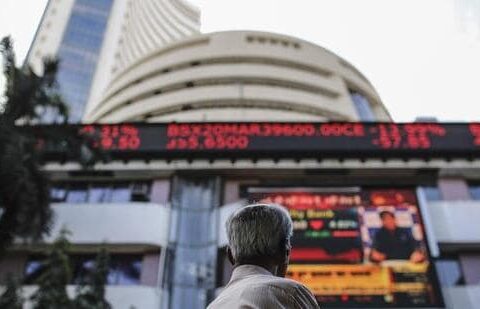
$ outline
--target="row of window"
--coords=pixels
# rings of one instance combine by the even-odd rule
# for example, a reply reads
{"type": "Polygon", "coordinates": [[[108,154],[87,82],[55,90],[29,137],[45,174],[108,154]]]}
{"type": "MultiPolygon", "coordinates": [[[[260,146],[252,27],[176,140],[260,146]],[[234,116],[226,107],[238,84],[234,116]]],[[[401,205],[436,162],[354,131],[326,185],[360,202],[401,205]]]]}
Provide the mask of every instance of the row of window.
{"type": "MultiPolygon", "coordinates": [[[[140,285],[140,281],[142,265],[142,255],[110,255],[109,271],[107,277],[107,285],[140,285]]],[[[72,255],[70,257],[71,283],[76,285],[84,283],[86,279],[92,272],[95,268],[96,255],[72,255]]],[[[24,284],[35,284],[44,271],[45,269],[44,262],[46,257],[38,256],[34,256],[29,259],[25,265],[24,284]]]]}
{"type": "MultiPolygon", "coordinates": [[[[438,201],[443,200],[443,197],[440,190],[437,186],[425,186],[427,187],[422,187],[424,193],[427,200],[430,201],[438,201]]],[[[469,185],[468,188],[469,193],[472,200],[480,200],[480,185],[469,185]]]]}
{"type": "MultiPolygon", "coordinates": [[[[107,280],[107,285],[141,285],[142,255],[120,254],[114,254],[109,257],[110,262],[107,280]]],[[[461,285],[465,284],[464,276],[462,268],[457,257],[447,257],[435,261],[435,266],[440,284],[445,287],[461,285]]],[[[96,256],[91,254],[84,254],[80,255],[70,255],[71,284],[82,284],[95,268],[95,262],[96,256]]],[[[45,256],[32,256],[25,265],[24,278],[24,284],[34,284],[44,271],[45,256]]],[[[232,268],[230,263],[226,261],[226,255],[224,250],[218,250],[218,267],[219,275],[217,279],[217,286],[223,286],[228,282],[232,268]]],[[[212,266],[206,261],[206,265],[212,266]]],[[[180,255],[185,258],[184,254],[180,255]]],[[[210,259],[206,257],[206,260],[210,259]]]]}
{"type": "Polygon", "coordinates": [[[139,202],[146,202],[150,201],[150,183],[146,182],[120,182],[118,183],[74,183],[57,185],[52,187],[50,193],[51,202],[56,203],[116,203],[139,202]]]}
{"type": "MultiPolygon", "coordinates": [[[[66,183],[52,186],[50,194],[52,203],[114,203],[137,202],[150,202],[151,183],[147,182],[128,182],[106,183],[97,182],[91,183],[75,183],[66,183]]],[[[443,198],[440,189],[436,186],[424,186],[422,189],[425,196],[428,201],[441,201],[443,198]]],[[[472,200],[480,200],[480,185],[470,185],[468,188],[472,200]]]]}
{"type": "Polygon", "coordinates": [[[63,97],[70,106],[70,120],[76,122],[81,119],[84,109],[84,105],[87,99],[92,80],[97,62],[97,58],[91,58],[92,54],[98,56],[102,45],[107,24],[113,1],[114,0],[77,0],[74,7],[63,36],[62,42],[57,56],[60,60],[60,65],[58,75],[58,79],[61,93],[63,97]],[[76,77],[70,80],[65,80],[61,78],[64,74],[69,74],[76,77]],[[86,64],[80,67],[72,65],[81,59],[86,64]],[[71,52],[75,50],[76,56],[71,52]]]}
{"type": "Polygon", "coordinates": [[[360,121],[370,122],[375,120],[376,119],[370,103],[367,97],[360,93],[356,91],[352,90],[350,90],[350,96],[359,117],[360,121]]]}

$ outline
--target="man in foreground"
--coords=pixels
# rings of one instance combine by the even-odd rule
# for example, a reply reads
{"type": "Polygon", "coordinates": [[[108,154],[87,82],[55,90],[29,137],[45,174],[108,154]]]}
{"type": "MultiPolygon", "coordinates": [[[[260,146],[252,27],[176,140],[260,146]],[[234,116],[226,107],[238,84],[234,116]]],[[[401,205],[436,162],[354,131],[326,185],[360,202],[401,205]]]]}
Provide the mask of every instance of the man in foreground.
{"type": "Polygon", "coordinates": [[[280,206],[259,204],[241,208],[231,215],[226,224],[226,228],[229,244],[227,251],[228,257],[234,266],[231,280],[217,298],[209,305],[208,309],[226,308],[231,309],[237,308],[248,309],[271,309],[291,308],[306,309],[319,307],[312,293],[303,285],[295,281],[284,278],[286,273],[290,254],[290,239],[292,235],[292,221],[287,211],[280,206]]]}

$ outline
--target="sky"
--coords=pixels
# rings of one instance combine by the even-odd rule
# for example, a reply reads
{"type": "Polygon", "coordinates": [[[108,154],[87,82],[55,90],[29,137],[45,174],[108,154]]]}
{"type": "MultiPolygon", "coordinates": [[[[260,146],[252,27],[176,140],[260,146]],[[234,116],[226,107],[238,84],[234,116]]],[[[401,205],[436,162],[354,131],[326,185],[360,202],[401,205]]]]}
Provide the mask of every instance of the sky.
{"type": "MultiPolygon", "coordinates": [[[[290,35],[313,42],[334,52],[356,66],[373,84],[395,121],[411,121],[420,116],[436,117],[439,121],[480,121],[480,0],[241,0],[189,0],[202,10],[202,33],[227,30],[253,30],[270,31],[290,35]]],[[[2,6],[0,13],[0,37],[10,34],[14,38],[19,64],[24,59],[47,0],[1,0],[2,6]]]]}

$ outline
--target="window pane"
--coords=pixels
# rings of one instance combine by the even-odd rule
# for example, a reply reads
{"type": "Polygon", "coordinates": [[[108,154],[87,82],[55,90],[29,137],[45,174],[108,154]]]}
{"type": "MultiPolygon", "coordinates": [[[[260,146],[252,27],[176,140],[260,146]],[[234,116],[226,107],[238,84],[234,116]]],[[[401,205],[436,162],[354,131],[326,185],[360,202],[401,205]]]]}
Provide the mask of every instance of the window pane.
{"type": "Polygon", "coordinates": [[[146,202],[150,201],[150,183],[144,182],[137,182],[132,184],[132,190],[131,201],[138,202],[146,202]]]}
{"type": "Polygon", "coordinates": [[[130,202],[131,198],[131,191],[130,187],[126,184],[124,185],[117,185],[113,188],[111,197],[110,202],[118,203],[129,202],[130,202]]]}
{"type": "Polygon", "coordinates": [[[351,98],[357,111],[359,117],[361,121],[374,121],[375,117],[371,108],[371,105],[367,98],[363,95],[355,91],[350,91],[351,98]]]}
{"type": "Polygon", "coordinates": [[[92,186],[89,191],[89,195],[88,200],[89,203],[99,203],[108,202],[111,198],[111,189],[109,186],[103,185],[101,186],[92,186]]]}
{"type": "Polygon", "coordinates": [[[119,263],[117,268],[118,274],[118,280],[117,284],[122,285],[136,285],[140,284],[140,279],[142,262],[139,260],[134,260],[132,261],[124,261],[119,263]]]}
{"type": "Polygon", "coordinates": [[[140,280],[142,264],[142,256],[120,256],[111,256],[111,263],[107,279],[108,284],[113,285],[140,285],[140,280]]]}
{"type": "Polygon", "coordinates": [[[67,190],[63,187],[52,187],[50,191],[50,199],[52,203],[58,203],[65,202],[65,201],[67,194],[67,190]]]}
{"type": "Polygon", "coordinates": [[[439,280],[441,285],[446,287],[451,286],[462,284],[463,278],[462,272],[458,261],[453,259],[449,260],[440,260],[435,263],[437,269],[439,280]]]}
{"type": "Polygon", "coordinates": [[[180,212],[180,216],[178,220],[177,242],[182,245],[207,245],[215,241],[217,231],[217,227],[215,219],[216,214],[214,210],[192,211],[182,210],[175,210],[180,212]],[[195,238],[191,236],[195,234],[195,238]],[[192,224],[193,221],[197,224],[192,224]]]}
{"type": "Polygon", "coordinates": [[[87,279],[90,274],[95,271],[95,260],[96,256],[92,255],[81,255],[77,256],[73,255],[74,256],[70,256],[71,267],[72,271],[72,284],[81,284],[85,283],[87,279]]]}
{"type": "MultiPolygon", "coordinates": [[[[143,255],[124,255],[110,255],[109,260],[110,258],[109,270],[107,276],[107,285],[139,285],[141,274],[143,255]]],[[[96,271],[96,254],[82,254],[80,255],[70,255],[70,268],[72,273],[71,284],[84,284],[91,274],[96,271]]],[[[41,274],[42,274],[44,265],[45,257],[31,257],[25,266],[25,284],[35,284],[41,274]]]]}
{"type": "Polygon", "coordinates": [[[75,185],[71,187],[70,188],[70,189],[67,196],[67,200],[65,200],[69,203],[83,203],[87,202],[87,189],[86,185],[75,185]]]}
{"type": "Polygon", "coordinates": [[[422,187],[422,189],[427,200],[428,201],[438,201],[442,200],[441,192],[440,191],[438,187],[434,186],[428,186],[426,187],[422,187]]]}
{"type": "Polygon", "coordinates": [[[480,200],[480,185],[473,185],[469,186],[469,191],[472,199],[475,200],[480,200]]]}
{"type": "Polygon", "coordinates": [[[33,284],[43,272],[43,264],[41,260],[42,259],[30,259],[26,264],[25,268],[25,272],[24,283],[27,284],[33,284]]]}

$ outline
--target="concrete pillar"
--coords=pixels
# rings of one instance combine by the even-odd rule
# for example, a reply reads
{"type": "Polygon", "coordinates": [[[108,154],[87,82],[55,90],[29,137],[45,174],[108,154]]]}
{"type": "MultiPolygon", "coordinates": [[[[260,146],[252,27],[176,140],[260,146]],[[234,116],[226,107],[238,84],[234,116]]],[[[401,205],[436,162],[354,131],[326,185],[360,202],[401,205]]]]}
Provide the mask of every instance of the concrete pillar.
{"type": "Polygon", "coordinates": [[[162,204],[164,205],[168,203],[170,191],[170,180],[168,179],[158,179],[153,181],[151,191],[151,202],[156,203],[162,204]]]}
{"type": "Polygon", "coordinates": [[[466,286],[467,285],[480,285],[480,254],[460,254],[459,259],[464,276],[466,286]]]}
{"type": "Polygon", "coordinates": [[[158,271],[160,255],[157,253],[152,254],[145,254],[143,258],[142,265],[141,275],[140,280],[141,285],[150,286],[157,286],[158,271]]]}
{"type": "Polygon", "coordinates": [[[438,185],[441,192],[444,200],[450,201],[459,200],[469,200],[470,196],[467,183],[464,179],[460,178],[442,178],[438,180],[438,185]]]}

